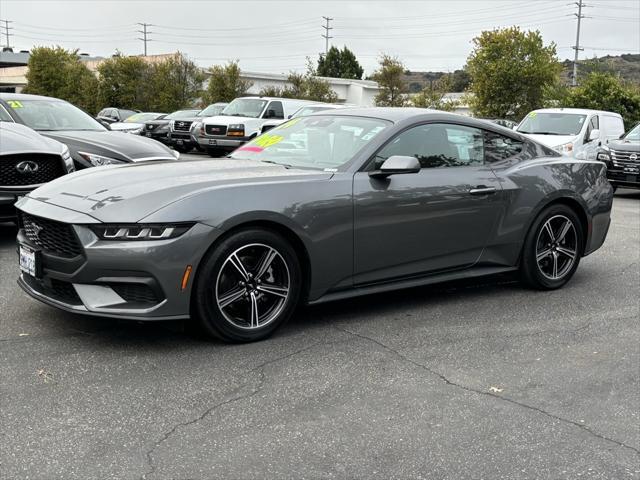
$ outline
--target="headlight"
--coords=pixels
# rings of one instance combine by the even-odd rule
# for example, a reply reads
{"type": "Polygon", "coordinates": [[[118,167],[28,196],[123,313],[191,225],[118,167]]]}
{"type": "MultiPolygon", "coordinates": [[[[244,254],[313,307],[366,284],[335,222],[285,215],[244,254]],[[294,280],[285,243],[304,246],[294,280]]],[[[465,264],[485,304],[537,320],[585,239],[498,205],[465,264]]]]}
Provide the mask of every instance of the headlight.
{"type": "Polygon", "coordinates": [[[570,154],[573,152],[573,148],[574,146],[572,142],[560,145],[554,147],[552,148],[560,153],[566,154],[570,154]]]}
{"type": "Polygon", "coordinates": [[[82,152],[77,153],[84,159],[88,161],[91,165],[95,166],[114,165],[127,163],[120,160],[100,155],[90,153],[82,152]]]}
{"type": "Polygon", "coordinates": [[[127,132],[127,133],[139,135],[142,130],[142,128],[137,128],[135,129],[125,131],[127,132]]]}
{"type": "Polygon", "coordinates": [[[68,147],[69,146],[63,145],[63,149],[61,155],[64,162],[67,173],[70,173],[75,171],[75,166],[68,147]]]}
{"type": "Polygon", "coordinates": [[[230,136],[244,136],[245,134],[245,128],[244,124],[232,124],[228,126],[227,131],[227,135],[230,136]]]}
{"type": "Polygon", "coordinates": [[[191,131],[194,132],[202,127],[202,122],[193,122],[190,128],[191,131]]]}
{"type": "Polygon", "coordinates": [[[601,161],[609,161],[610,159],[609,155],[605,152],[599,152],[597,155],[597,159],[601,161]]]}
{"type": "Polygon", "coordinates": [[[175,224],[167,224],[163,225],[153,224],[142,224],[120,225],[109,224],[107,225],[94,225],[90,226],[91,230],[102,240],[113,241],[137,241],[164,240],[176,238],[187,232],[195,223],[177,223],[175,224]]]}

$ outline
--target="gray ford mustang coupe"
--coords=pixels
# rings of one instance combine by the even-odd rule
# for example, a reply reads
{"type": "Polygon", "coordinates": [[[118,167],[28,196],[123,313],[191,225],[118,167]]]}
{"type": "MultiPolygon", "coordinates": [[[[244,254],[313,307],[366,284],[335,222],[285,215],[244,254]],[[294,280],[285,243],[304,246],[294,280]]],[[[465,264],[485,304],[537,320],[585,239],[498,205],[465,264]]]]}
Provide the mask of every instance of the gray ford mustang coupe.
{"type": "Polygon", "coordinates": [[[603,163],[570,159],[499,125],[454,115],[419,109],[379,109],[337,109],[294,119],[252,140],[224,159],[111,166],[82,170],[39,188],[16,203],[21,215],[18,241],[21,287],[34,298],[67,311],[140,320],[191,319],[207,333],[228,341],[244,342],[265,338],[290,317],[299,303],[311,304],[437,282],[519,270],[524,281],[536,289],[554,289],[563,286],[573,275],[581,258],[602,246],[609,228],[613,194],[603,163]]]}

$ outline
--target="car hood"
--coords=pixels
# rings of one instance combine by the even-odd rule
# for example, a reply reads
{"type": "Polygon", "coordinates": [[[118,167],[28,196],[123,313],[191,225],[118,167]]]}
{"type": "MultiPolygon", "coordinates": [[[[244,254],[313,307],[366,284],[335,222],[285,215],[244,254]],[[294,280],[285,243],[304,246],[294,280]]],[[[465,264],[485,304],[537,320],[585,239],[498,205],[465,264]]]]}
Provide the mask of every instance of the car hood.
{"type": "Polygon", "coordinates": [[[211,125],[228,125],[259,120],[258,118],[250,117],[239,116],[217,115],[219,116],[207,117],[203,117],[204,121],[203,123],[211,125]]]}
{"type": "Polygon", "coordinates": [[[0,122],[0,154],[27,153],[34,153],[32,152],[43,153],[62,154],[64,147],[61,143],[52,139],[43,136],[23,125],[5,122],[0,122]]]}
{"type": "MultiPolygon", "coordinates": [[[[263,183],[330,178],[332,173],[312,170],[288,169],[278,165],[250,160],[214,160],[206,159],[181,162],[158,162],[101,167],[86,169],[53,181],[31,192],[28,196],[37,200],[86,214],[104,222],[136,222],[168,205],[185,198],[213,189],[245,185],[249,188],[258,183],[263,183]]],[[[193,220],[185,217],[184,221],[193,220]]]]}
{"type": "Polygon", "coordinates": [[[610,141],[607,145],[610,149],[614,150],[618,150],[634,152],[640,152],[640,142],[636,141],[623,140],[610,141]]]}
{"type": "Polygon", "coordinates": [[[103,155],[127,162],[134,162],[155,159],[175,160],[176,158],[172,151],[159,142],[136,135],[131,135],[123,132],[103,131],[62,131],[48,132],[42,131],[41,134],[65,144],[74,152],[81,151],[103,155]]]}
{"type": "Polygon", "coordinates": [[[116,122],[110,125],[110,129],[114,131],[123,130],[131,130],[140,129],[143,125],[142,123],[126,122],[116,122]]]}
{"type": "Polygon", "coordinates": [[[551,135],[529,134],[525,134],[518,132],[533,140],[538,142],[548,147],[553,148],[560,145],[563,145],[570,142],[574,142],[576,139],[576,135],[551,135]]]}

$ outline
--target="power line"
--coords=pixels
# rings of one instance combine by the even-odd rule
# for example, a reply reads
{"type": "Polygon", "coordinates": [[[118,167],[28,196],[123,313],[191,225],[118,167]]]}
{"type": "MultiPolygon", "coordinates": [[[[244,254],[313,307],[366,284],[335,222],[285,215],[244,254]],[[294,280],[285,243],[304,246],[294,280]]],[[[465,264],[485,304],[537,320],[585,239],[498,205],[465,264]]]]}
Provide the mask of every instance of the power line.
{"type": "Polygon", "coordinates": [[[11,48],[10,41],[10,30],[13,30],[13,27],[10,27],[9,24],[14,22],[13,21],[5,20],[0,20],[0,22],[4,23],[4,29],[6,37],[6,48],[9,49],[11,48]]]}
{"type": "Polygon", "coordinates": [[[154,32],[148,32],[147,27],[152,26],[154,26],[153,25],[145,23],[136,23],[142,27],[142,30],[138,30],[137,32],[142,34],[144,38],[138,38],[138,40],[142,40],[144,44],[144,55],[146,58],[147,54],[147,42],[152,40],[148,39],[148,35],[154,32]]]}
{"type": "Polygon", "coordinates": [[[326,21],[326,25],[321,26],[325,30],[325,34],[321,35],[325,40],[325,56],[328,52],[329,48],[329,39],[333,38],[333,37],[329,35],[330,30],[334,29],[330,26],[330,22],[334,19],[325,16],[321,17],[326,21]]]}

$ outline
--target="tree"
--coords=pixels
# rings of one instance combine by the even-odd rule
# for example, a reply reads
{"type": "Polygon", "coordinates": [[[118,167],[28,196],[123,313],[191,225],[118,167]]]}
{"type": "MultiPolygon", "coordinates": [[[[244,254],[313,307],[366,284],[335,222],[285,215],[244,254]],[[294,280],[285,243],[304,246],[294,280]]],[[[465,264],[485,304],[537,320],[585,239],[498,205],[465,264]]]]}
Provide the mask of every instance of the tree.
{"type": "Polygon", "coordinates": [[[344,46],[342,50],[332,46],[326,54],[319,57],[317,69],[317,75],[327,77],[354,79],[361,79],[363,75],[364,71],[351,50],[344,46]]]}
{"type": "Polygon", "coordinates": [[[474,114],[482,117],[521,118],[527,113],[543,105],[545,89],[556,82],[562,68],[556,57],[556,44],[544,45],[539,31],[522,32],[517,26],[500,30],[485,31],[473,40],[474,48],[467,61],[467,70],[471,78],[471,90],[474,95],[470,105],[474,114]]]}
{"type": "Polygon", "coordinates": [[[128,57],[117,52],[113,57],[104,61],[98,66],[99,80],[99,102],[101,106],[105,106],[131,109],[150,110],[150,105],[153,97],[150,86],[153,72],[152,66],[140,57],[128,57]]]}
{"type": "Polygon", "coordinates": [[[175,56],[151,66],[151,74],[149,98],[149,108],[154,111],[165,112],[171,112],[183,108],[193,106],[195,101],[203,95],[202,88],[205,75],[198,66],[181,53],[175,56]]]}
{"type": "Polygon", "coordinates": [[[23,92],[50,96],[68,101],[81,108],[95,114],[96,104],[97,80],[95,76],[79,58],[77,51],[69,51],[59,47],[36,47],[31,52],[28,64],[27,84],[23,92]]]}
{"type": "Polygon", "coordinates": [[[447,100],[445,95],[452,91],[452,86],[454,82],[454,78],[450,75],[444,75],[439,79],[432,82],[416,95],[412,97],[411,101],[414,107],[429,108],[445,111],[452,111],[456,109],[459,104],[459,101],[447,100]]]}
{"type": "Polygon", "coordinates": [[[376,96],[375,101],[377,106],[390,106],[394,107],[403,106],[407,103],[407,86],[403,79],[405,68],[400,59],[384,54],[379,59],[379,69],[370,77],[379,84],[380,90],[376,96]]]}
{"type": "Polygon", "coordinates": [[[231,61],[224,65],[215,65],[209,69],[210,76],[206,96],[207,103],[224,102],[229,102],[238,97],[246,93],[248,89],[252,86],[252,82],[245,80],[241,78],[241,70],[237,61],[231,61]]]}
{"type": "Polygon", "coordinates": [[[640,89],[636,86],[628,85],[611,74],[602,72],[593,72],[583,79],[579,86],[568,90],[568,94],[562,97],[563,106],[568,107],[602,110],[619,113],[623,118],[627,126],[633,125],[640,120],[640,89]]]}

